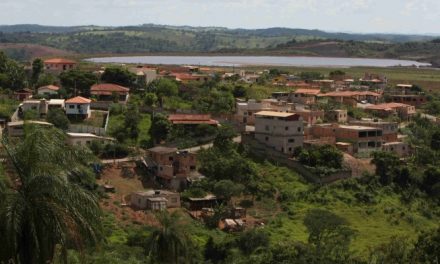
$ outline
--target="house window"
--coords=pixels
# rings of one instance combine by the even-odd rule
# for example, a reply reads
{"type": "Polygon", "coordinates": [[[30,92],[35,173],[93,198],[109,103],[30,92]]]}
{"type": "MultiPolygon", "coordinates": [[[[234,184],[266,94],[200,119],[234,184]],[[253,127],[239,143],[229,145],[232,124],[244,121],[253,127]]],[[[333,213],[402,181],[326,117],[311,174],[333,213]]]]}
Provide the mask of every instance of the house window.
{"type": "Polygon", "coordinates": [[[160,171],[163,171],[163,167],[160,167],[160,171]]]}
{"type": "Polygon", "coordinates": [[[69,105],[69,109],[74,109],[75,107],[75,105],[69,105]]]}
{"type": "Polygon", "coordinates": [[[196,166],[190,166],[190,170],[192,170],[192,171],[196,169],[196,166]]]}
{"type": "Polygon", "coordinates": [[[265,141],[269,141],[269,137],[265,137],[265,141]]]}
{"type": "Polygon", "coordinates": [[[288,139],[288,143],[294,143],[295,141],[295,139],[291,138],[293,139],[288,139]]]}
{"type": "Polygon", "coordinates": [[[297,131],[300,132],[301,132],[301,127],[298,127],[297,131]]]}
{"type": "Polygon", "coordinates": [[[171,155],[169,158],[169,161],[173,161],[173,157],[171,155]]]}
{"type": "Polygon", "coordinates": [[[91,141],[86,141],[86,144],[91,144],[91,141]]]}
{"type": "Polygon", "coordinates": [[[290,151],[288,152],[292,152],[292,148],[287,149],[290,151]]]}
{"type": "Polygon", "coordinates": [[[286,125],[285,130],[288,131],[289,129],[288,125],[287,127],[286,125]]]}
{"type": "Polygon", "coordinates": [[[265,129],[266,131],[270,131],[270,127],[267,125],[266,124],[265,129]]]}

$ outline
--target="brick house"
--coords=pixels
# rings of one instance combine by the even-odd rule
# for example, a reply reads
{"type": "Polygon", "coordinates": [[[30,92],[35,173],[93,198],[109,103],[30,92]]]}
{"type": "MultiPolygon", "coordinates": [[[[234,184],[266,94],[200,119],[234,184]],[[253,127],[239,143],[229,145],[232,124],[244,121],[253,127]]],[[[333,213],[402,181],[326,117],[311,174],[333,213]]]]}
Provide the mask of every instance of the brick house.
{"type": "Polygon", "coordinates": [[[172,148],[159,146],[149,149],[148,150],[148,160],[150,160],[148,167],[158,181],[167,187],[176,190],[180,190],[186,188],[187,184],[189,178],[197,174],[197,163],[196,154],[186,151],[180,151],[176,148],[172,148]]]}
{"type": "Polygon", "coordinates": [[[300,115],[292,113],[285,113],[269,111],[262,111],[255,114],[255,139],[264,144],[286,154],[292,154],[295,148],[303,145],[304,135],[304,125],[302,117],[300,115]]]}
{"type": "Polygon", "coordinates": [[[44,68],[46,71],[53,72],[60,72],[74,69],[75,68],[77,64],[75,61],[71,60],[64,59],[60,58],[52,58],[54,59],[49,59],[44,61],[44,68]]]}

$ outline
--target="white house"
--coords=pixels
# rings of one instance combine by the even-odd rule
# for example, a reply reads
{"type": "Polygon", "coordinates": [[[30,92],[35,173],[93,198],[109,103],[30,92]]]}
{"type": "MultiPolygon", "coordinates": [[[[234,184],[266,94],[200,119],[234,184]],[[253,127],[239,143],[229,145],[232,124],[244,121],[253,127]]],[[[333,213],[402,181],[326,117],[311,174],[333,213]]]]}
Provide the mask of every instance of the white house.
{"type": "Polygon", "coordinates": [[[78,133],[68,132],[67,135],[67,143],[71,145],[85,146],[89,145],[93,141],[110,142],[116,140],[114,139],[109,137],[105,137],[99,136],[89,133],[78,133]]]}
{"type": "Polygon", "coordinates": [[[91,115],[91,109],[90,105],[92,100],[79,96],[76,97],[72,98],[65,101],[66,114],[68,117],[81,118],[86,119],[84,118],[89,118],[91,115]]]}
{"type": "Polygon", "coordinates": [[[46,85],[48,86],[43,86],[39,88],[38,89],[38,95],[44,95],[48,96],[53,95],[57,95],[60,88],[58,86],[52,85],[46,85]]]}

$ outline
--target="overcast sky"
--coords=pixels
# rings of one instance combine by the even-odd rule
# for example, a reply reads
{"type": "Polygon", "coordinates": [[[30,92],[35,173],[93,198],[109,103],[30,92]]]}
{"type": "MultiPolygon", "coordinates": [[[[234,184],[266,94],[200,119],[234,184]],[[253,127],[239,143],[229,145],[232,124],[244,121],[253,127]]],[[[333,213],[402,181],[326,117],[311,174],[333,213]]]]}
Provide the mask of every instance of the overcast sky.
{"type": "Polygon", "coordinates": [[[233,28],[255,28],[282,27],[316,29],[335,31],[370,33],[380,32],[393,33],[411,33],[415,34],[432,33],[440,34],[440,0],[0,0],[0,24],[21,24],[25,23],[49,25],[110,25],[114,26],[123,25],[136,25],[148,23],[175,25],[208,26],[219,26],[233,28]]]}

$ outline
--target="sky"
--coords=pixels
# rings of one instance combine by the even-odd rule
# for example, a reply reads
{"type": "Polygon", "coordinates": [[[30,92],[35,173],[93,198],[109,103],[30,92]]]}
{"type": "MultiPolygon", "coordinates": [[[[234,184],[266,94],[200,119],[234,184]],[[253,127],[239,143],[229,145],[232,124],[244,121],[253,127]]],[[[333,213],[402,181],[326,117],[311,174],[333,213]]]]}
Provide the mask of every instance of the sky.
{"type": "Polygon", "coordinates": [[[440,0],[0,0],[0,24],[6,25],[19,24],[35,24],[61,26],[84,25],[118,26],[127,25],[137,25],[149,23],[170,25],[217,26],[232,28],[257,28],[282,27],[312,29],[318,29],[335,32],[378,33],[433,34],[440,34],[440,0]]]}

